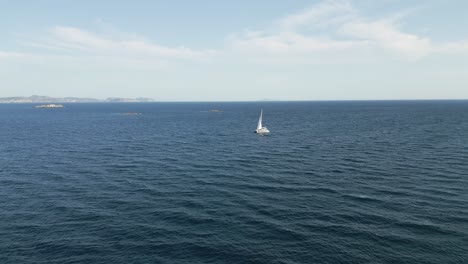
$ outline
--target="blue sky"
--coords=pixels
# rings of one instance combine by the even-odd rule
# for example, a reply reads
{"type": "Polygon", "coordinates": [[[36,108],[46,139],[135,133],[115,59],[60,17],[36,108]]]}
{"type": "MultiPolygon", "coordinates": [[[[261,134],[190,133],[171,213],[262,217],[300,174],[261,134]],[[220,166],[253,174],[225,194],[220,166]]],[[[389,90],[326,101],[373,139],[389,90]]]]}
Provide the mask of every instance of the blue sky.
{"type": "Polygon", "coordinates": [[[69,0],[13,1],[0,1],[0,97],[38,95],[93,97],[149,97],[163,101],[228,101],[269,99],[276,100],[362,100],[385,99],[468,99],[468,94],[468,2],[463,0],[444,1],[388,0],[258,1],[217,1],[213,0],[187,1],[142,1],[73,1],[69,0]]]}

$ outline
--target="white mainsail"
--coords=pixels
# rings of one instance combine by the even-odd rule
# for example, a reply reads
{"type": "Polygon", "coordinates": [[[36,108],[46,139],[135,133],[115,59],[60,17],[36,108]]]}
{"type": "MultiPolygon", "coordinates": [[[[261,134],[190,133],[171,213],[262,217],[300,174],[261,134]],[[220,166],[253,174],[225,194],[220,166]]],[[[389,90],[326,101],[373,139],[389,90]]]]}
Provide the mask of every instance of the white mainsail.
{"type": "Polygon", "coordinates": [[[261,110],[261,112],[257,127],[257,130],[260,130],[262,127],[262,116],[263,110],[261,110]]]}

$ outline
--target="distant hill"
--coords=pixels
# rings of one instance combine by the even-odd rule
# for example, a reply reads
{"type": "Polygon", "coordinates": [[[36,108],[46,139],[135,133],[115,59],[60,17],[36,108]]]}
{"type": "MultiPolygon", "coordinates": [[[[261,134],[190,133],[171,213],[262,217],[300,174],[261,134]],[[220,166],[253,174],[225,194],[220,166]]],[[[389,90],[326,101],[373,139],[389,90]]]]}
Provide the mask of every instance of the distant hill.
{"type": "Polygon", "coordinates": [[[81,103],[104,102],[153,102],[154,100],[150,98],[119,98],[115,97],[109,98],[103,100],[91,98],[67,97],[54,97],[34,95],[27,97],[10,97],[0,98],[0,103],[81,103]]]}

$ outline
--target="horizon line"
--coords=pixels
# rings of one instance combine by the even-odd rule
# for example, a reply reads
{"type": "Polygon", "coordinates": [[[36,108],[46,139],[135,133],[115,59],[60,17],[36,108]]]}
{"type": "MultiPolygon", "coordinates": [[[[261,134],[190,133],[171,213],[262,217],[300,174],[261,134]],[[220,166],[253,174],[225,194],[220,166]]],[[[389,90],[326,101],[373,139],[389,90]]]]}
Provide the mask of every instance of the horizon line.
{"type": "MultiPolygon", "coordinates": [[[[326,99],[286,100],[280,100],[282,99],[274,100],[206,100],[160,100],[135,102],[117,101],[105,101],[105,99],[95,99],[99,102],[69,102],[53,101],[53,102],[70,104],[105,103],[116,103],[120,104],[139,103],[145,104],[146,103],[256,103],[261,102],[265,103],[284,102],[356,102],[395,101],[468,101],[468,98],[442,98],[444,99],[436,98],[416,98],[414,99],[326,99]]],[[[29,104],[46,103],[47,101],[42,102],[10,102],[8,103],[0,102],[0,104],[29,104]]],[[[78,98],[94,99],[96,98],[82,97],[73,97],[78,98]]],[[[0,99],[5,98],[10,98],[8,97],[0,97],[0,99]]],[[[69,97],[60,97],[63,98],[71,98],[69,97]]],[[[119,97],[110,97],[113,98],[121,98],[119,97]]],[[[17,96],[9,96],[12,97],[19,97],[17,96]]]]}

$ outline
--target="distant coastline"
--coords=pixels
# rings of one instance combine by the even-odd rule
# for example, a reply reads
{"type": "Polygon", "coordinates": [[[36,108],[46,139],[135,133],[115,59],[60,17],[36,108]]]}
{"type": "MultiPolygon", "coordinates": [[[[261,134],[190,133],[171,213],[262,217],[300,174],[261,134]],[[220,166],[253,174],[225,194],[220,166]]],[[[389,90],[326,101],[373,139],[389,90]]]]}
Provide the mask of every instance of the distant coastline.
{"type": "Polygon", "coordinates": [[[426,101],[468,101],[468,98],[465,99],[461,98],[425,98],[403,99],[321,99],[317,100],[311,99],[302,99],[304,100],[292,99],[283,100],[277,99],[244,100],[215,100],[211,101],[197,100],[192,101],[186,100],[176,101],[178,100],[166,100],[158,101],[151,98],[140,97],[136,98],[109,97],[105,99],[100,99],[81,97],[54,97],[34,95],[32,96],[0,97],[0,104],[14,104],[29,103],[36,104],[71,103],[143,103],[148,102],[171,103],[188,103],[192,102],[201,103],[227,103],[231,102],[233,103],[240,102],[245,103],[249,102],[264,103],[287,102],[391,102],[398,101],[402,102],[419,101],[423,102],[426,101]]]}
{"type": "Polygon", "coordinates": [[[8,97],[0,98],[0,103],[49,103],[106,103],[111,103],[120,102],[124,103],[126,102],[130,103],[135,102],[154,102],[154,100],[150,98],[126,98],[112,97],[105,99],[86,98],[72,97],[54,97],[34,95],[27,97],[8,97]]]}

